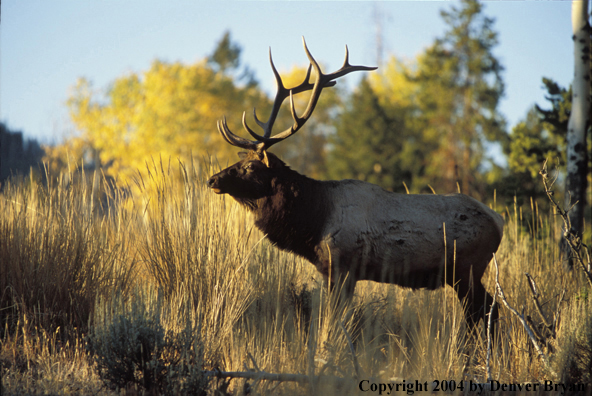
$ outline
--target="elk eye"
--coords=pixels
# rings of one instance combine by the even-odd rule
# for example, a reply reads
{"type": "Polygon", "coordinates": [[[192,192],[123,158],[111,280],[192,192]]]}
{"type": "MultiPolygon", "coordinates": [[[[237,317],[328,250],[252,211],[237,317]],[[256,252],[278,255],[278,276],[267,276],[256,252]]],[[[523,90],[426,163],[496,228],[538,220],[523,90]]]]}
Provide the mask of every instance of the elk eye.
{"type": "Polygon", "coordinates": [[[257,163],[258,162],[249,162],[245,167],[246,170],[253,171],[258,169],[259,167],[257,163]]]}

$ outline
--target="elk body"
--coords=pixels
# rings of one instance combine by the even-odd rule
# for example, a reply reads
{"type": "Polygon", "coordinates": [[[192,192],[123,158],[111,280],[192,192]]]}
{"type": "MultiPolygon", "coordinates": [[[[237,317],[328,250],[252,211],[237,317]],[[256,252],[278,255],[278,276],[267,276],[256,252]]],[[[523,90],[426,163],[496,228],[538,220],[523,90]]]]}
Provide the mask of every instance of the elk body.
{"type": "Polygon", "coordinates": [[[254,116],[265,135],[261,136],[249,129],[243,113],[243,126],[257,140],[251,141],[237,136],[228,129],[225,120],[218,123],[218,129],[227,142],[250,151],[240,154],[241,160],[210,178],[208,184],[216,194],[228,194],[254,214],[256,226],[278,247],[301,256],[309,261],[332,283],[342,283],[345,294],[352,294],[357,280],[369,280],[396,284],[405,287],[434,289],[447,284],[455,288],[461,300],[466,298],[466,313],[469,323],[476,323],[489,309],[493,299],[485,290],[480,281],[502,238],[503,220],[501,216],[480,202],[461,194],[439,195],[414,195],[389,192],[375,185],[356,180],[318,181],[297,173],[266,149],[296,132],[311,115],[323,88],[334,85],[334,79],[353,71],[374,69],[369,67],[349,65],[347,57],[341,70],[324,75],[304,44],[311,65],[316,71],[315,84],[309,83],[311,66],[303,83],[292,89],[285,88],[272,62],[272,66],[278,85],[278,90],[270,119],[264,123],[254,116]],[[289,96],[295,125],[272,137],[271,130],[281,104],[289,96]],[[297,116],[293,106],[292,94],[312,90],[309,105],[301,117],[297,116]]]}

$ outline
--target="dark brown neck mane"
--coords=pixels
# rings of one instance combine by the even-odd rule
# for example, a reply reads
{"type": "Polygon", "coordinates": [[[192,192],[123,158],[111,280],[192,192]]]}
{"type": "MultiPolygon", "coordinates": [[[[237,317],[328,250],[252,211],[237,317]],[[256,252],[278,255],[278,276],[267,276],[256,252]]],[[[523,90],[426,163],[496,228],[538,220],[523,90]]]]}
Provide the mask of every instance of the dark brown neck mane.
{"type": "Polygon", "coordinates": [[[274,166],[270,195],[254,200],[237,199],[237,201],[249,209],[255,216],[255,224],[268,238],[280,248],[297,254],[313,262],[317,259],[313,248],[320,242],[322,231],[330,210],[321,181],[314,180],[298,173],[282,163],[274,166]]]}

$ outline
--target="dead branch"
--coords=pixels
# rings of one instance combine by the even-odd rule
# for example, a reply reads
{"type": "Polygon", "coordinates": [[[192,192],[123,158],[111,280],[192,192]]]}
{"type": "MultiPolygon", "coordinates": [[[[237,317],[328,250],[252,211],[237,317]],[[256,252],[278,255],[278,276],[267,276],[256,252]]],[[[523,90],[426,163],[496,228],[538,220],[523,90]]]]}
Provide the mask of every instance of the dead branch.
{"type": "Polygon", "coordinates": [[[497,287],[493,297],[493,302],[491,306],[488,319],[487,332],[487,347],[486,364],[487,382],[490,382],[492,379],[490,363],[491,352],[492,342],[492,313],[494,310],[497,303],[497,298],[498,292],[497,287]]]}
{"type": "Polygon", "coordinates": [[[592,278],[590,257],[590,253],[588,247],[582,241],[580,236],[572,229],[571,222],[568,215],[569,212],[577,202],[572,205],[566,212],[554,199],[554,192],[552,188],[557,178],[556,176],[550,183],[547,168],[547,161],[546,159],[539,173],[542,177],[543,182],[547,196],[563,220],[563,236],[570,249],[572,256],[577,262],[584,273],[589,284],[592,288],[592,278]],[[587,263],[585,263],[580,252],[583,248],[586,251],[587,263]]]}
{"type": "Polygon", "coordinates": [[[309,383],[311,382],[316,383],[323,380],[344,384],[351,382],[351,379],[328,375],[318,376],[310,376],[306,374],[275,373],[271,373],[263,371],[240,371],[228,372],[215,370],[213,371],[204,371],[203,374],[208,377],[225,378],[233,379],[234,378],[239,378],[250,379],[258,381],[265,380],[269,381],[286,382],[309,383]]]}
{"type": "Polygon", "coordinates": [[[519,314],[508,302],[506,298],[502,288],[499,282],[499,268],[496,257],[494,253],[493,258],[496,270],[496,287],[499,292],[502,301],[508,310],[516,316],[522,324],[539,356],[543,362],[546,368],[552,375],[556,377],[557,375],[550,366],[549,362],[545,353],[544,353],[539,345],[535,335],[532,329],[531,329],[523,315],[519,314]]]}
{"type": "Polygon", "coordinates": [[[564,289],[563,288],[562,293],[559,299],[556,311],[553,317],[553,329],[557,329],[560,316],[560,312],[561,304],[562,303],[566,293],[566,289],[564,289]]]}
{"type": "Polygon", "coordinates": [[[539,295],[535,281],[529,273],[525,273],[526,278],[527,277],[530,288],[532,292],[532,298],[538,313],[542,320],[544,325],[550,330],[552,334],[554,334],[554,330],[547,320],[543,313],[541,305],[539,301],[539,295]]]}
{"type": "MultiPolygon", "coordinates": [[[[530,315],[525,315],[525,319],[528,324],[536,337],[537,340],[542,344],[546,343],[546,338],[542,335],[535,324],[530,315]]],[[[524,314],[524,308],[523,310],[523,316],[524,314]]]]}

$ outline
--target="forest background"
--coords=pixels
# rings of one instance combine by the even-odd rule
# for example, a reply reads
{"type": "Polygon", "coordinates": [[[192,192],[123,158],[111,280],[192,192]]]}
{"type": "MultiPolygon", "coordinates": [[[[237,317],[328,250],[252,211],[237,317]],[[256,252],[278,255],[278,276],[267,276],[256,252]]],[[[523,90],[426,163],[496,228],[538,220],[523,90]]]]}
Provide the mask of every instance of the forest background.
{"type": "MultiPolygon", "coordinates": [[[[466,1],[441,12],[447,30],[413,60],[403,60],[391,55],[380,63],[378,71],[366,74],[352,90],[338,86],[325,92],[313,118],[305,130],[274,150],[294,169],[309,176],[322,179],[354,178],[371,182],[396,192],[428,192],[447,193],[461,191],[484,201],[496,200],[508,204],[516,198],[520,203],[543,197],[544,191],[537,179],[542,161],[549,159],[560,168],[565,165],[565,140],[571,105],[571,88],[558,85],[551,77],[542,80],[548,94],[546,103],[537,103],[511,130],[498,109],[504,93],[503,66],[493,53],[498,41],[494,20],[485,15],[481,3],[466,1]]],[[[272,99],[267,96],[249,68],[241,59],[242,45],[227,31],[209,56],[192,64],[155,60],[146,71],[129,73],[113,81],[106,87],[96,87],[84,77],[77,81],[67,101],[70,117],[76,132],[58,145],[44,147],[43,159],[54,175],[83,163],[86,170],[99,169],[121,187],[129,186],[134,175],[146,173],[146,163],[155,158],[189,161],[214,156],[222,165],[236,160],[236,150],[224,142],[215,129],[216,121],[226,115],[231,130],[241,133],[240,116],[245,110],[252,125],[251,109],[257,108],[258,114],[265,115],[270,111],[272,99]]],[[[31,162],[4,143],[3,178],[16,168],[27,169],[31,162]]],[[[305,74],[305,67],[294,67],[283,77],[287,86],[298,84],[305,74]]],[[[291,123],[289,111],[285,108],[277,122],[278,128],[291,123]]],[[[296,96],[296,109],[301,112],[307,97],[305,93],[296,96]]],[[[29,147],[35,162],[42,154],[33,143],[29,147]]]]}

